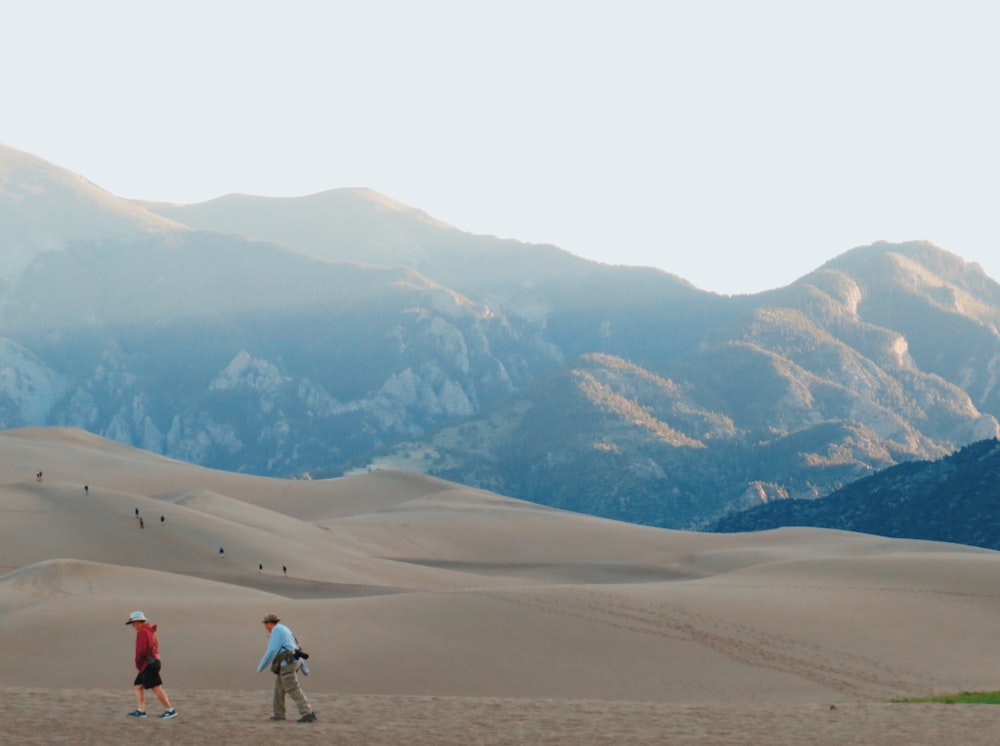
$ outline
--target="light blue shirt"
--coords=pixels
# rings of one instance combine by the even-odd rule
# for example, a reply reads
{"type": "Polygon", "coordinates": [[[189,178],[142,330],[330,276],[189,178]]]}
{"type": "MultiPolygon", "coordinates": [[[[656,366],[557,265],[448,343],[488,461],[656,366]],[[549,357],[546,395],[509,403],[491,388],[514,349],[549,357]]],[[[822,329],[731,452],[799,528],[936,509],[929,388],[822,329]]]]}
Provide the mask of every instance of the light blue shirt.
{"type": "MultiPolygon", "coordinates": [[[[270,633],[268,647],[263,657],[257,667],[257,672],[262,672],[267,668],[277,655],[284,651],[294,651],[297,647],[294,635],[290,629],[284,624],[279,623],[274,625],[270,633]]],[[[282,666],[295,663],[295,660],[287,662],[282,662],[282,666]]]]}

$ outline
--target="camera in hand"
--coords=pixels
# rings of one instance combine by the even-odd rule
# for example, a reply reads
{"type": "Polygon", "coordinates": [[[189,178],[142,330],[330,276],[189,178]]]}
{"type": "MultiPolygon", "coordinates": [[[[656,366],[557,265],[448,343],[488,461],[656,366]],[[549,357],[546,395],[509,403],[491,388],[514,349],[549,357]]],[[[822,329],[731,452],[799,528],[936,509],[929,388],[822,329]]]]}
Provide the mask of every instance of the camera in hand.
{"type": "Polygon", "coordinates": [[[300,649],[296,649],[293,655],[295,660],[302,659],[309,659],[309,654],[300,649]]]}

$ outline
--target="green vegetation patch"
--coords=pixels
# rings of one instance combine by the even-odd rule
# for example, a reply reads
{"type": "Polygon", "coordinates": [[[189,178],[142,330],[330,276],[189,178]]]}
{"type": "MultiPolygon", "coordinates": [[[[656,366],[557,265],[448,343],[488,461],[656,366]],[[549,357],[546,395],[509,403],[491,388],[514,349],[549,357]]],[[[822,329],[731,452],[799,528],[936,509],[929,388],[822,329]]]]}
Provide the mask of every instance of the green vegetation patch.
{"type": "Polygon", "coordinates": [[[1000,691],[982,691],[978,692],[963,692],[955,694],[945,694],[926,697],[893,699],[892,702],[899,703],[934,703],[957,704],[1000,704],[1000,691]]]}

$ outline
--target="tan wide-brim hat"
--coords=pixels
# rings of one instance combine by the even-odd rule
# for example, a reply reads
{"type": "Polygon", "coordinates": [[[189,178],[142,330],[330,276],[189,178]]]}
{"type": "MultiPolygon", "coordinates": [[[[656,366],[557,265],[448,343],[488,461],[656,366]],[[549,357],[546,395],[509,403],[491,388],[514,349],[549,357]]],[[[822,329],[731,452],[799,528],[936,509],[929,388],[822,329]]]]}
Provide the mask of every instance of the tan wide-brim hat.
{"type": "Polygon", "coordinates": [[[280,622],[280,619],[274,614],[268,614],[262,621],[262,623],[272,623],[276,624],[280,622]]]}

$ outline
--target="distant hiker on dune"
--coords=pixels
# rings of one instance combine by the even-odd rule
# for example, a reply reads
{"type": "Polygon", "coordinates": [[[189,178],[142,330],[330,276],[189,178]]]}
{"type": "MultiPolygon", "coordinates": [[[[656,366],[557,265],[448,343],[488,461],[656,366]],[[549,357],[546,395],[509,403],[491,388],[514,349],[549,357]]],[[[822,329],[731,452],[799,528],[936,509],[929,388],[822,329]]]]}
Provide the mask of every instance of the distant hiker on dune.
{"type": "Polygon", "coordinates": [[[137,708],[129,713],[129,717],[145,718],[145,691],[151,689],[165,710],[159,717],[164,720],[175,717],[177,713],[171,705],[162,685],[162,680],[160,676],[161,664],[157,631],[158,625],[149,625],[143,611],[132,611],[126,623],[136,631],[135,656],[135,664],[138,671],[134,684],[137,708]]]}
{"type": "Polygon", "coordinates": [[[41,482],[43,477],[43,474],[41,470],[36,473],[36,481],[41,482]]]}
{"type": "Polygon", "coordinates": [[[276,676],[273,692],[273,714],[269,720],[278,721],[286,719],[285,699],[287,694],[296,703],[300,716],[297,722],[314,722],[317,718],[299,684],[296,671],[300,668],[300,659],[309,657],[299,649],[295,636],[287,626],[280,623],[280,619],[274,614],[268,614],[262,621],[269,634],[269,643],[264,655],[257,667],[257,673],[262,672],[267,666],[276,676]]]}

